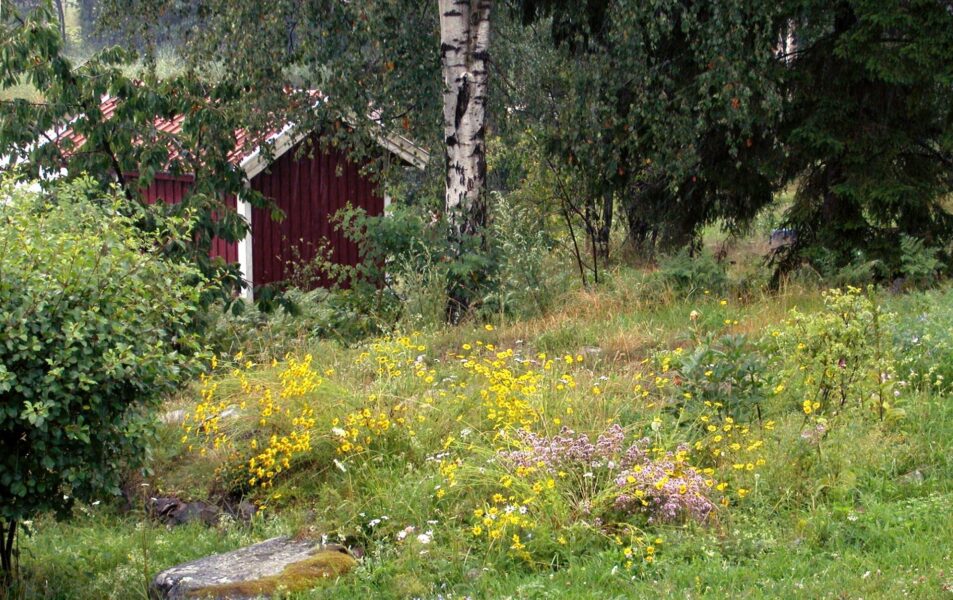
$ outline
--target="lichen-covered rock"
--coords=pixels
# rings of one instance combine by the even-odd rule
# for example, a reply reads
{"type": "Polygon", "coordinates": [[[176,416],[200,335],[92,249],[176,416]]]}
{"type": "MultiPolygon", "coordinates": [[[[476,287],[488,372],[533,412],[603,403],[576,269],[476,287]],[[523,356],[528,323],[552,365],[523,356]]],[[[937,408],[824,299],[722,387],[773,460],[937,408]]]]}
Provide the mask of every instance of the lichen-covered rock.
{"type": "Polygon", "coordinates": [[[157,575],[151,584],[150,595],[157,600],[181,600],[197,598],[223,600],[245,600],[269,596],[276,591],[299,591],[309,589],[328,579],[332,579],[347,572],[356,564],[356,560],[343,546],[319,544],[312,540],[299,540],[286,537],[278,537],[228,553],[203,558],[170,568],[157,575]]]}

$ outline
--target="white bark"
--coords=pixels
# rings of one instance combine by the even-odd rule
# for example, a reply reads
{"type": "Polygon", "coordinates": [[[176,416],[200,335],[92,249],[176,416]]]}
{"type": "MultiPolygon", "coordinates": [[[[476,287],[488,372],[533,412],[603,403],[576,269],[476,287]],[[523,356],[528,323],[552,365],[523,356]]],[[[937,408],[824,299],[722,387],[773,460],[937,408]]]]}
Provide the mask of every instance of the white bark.
{"type": "Polygon", "coordinates": [[[486,168],[485,149],[485,129],[488,73],[487,68],[490,33],[491,0],[438,0],[440,15],[441,59],[445,87],[443,99],[447,170],[445,208],[450,228],[450,240],[455,252],[462,253],[463,245],[470,236],[480,234],[486,218],[485,191],[486,168]]]}

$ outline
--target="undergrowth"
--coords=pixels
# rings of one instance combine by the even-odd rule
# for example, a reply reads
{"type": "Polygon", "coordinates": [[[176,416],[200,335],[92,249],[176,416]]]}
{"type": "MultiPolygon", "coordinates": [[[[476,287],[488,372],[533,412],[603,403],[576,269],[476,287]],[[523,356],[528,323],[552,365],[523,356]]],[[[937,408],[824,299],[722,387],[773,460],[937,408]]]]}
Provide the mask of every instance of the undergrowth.
{"type": "MultiPolygon", "coordinates": [[[[559,310],[511,324],[397,334],[348,348],[329,341],[305,343],[286,356],[221,355],[196,388],[168,402],[188,415],[184,423],[164,426],[144,494],[200,499],[249,499],[262,508],[249,525],[225,518],[218,527],[163,528],[150,522],[137,507],[123,515],[116,503],[80,507],[70,525],[41,518],[23,543],[24,597],[34,598],[143,598],[147,578],[173,564],[282,533],[309,531],[361,549],[365,555],[352,573],[293,598],[634,597],[944,597],[952,594],[953,520],[953,406],[948,397],[953,338],[950,289],[896,296],[856,289],[824,294],[800,287],[738,300],[701,287],[688,298],[641,302],[621,272],[600,292],[579,292],[559,310]]],[[[639,277],[629,283],[656,285],[639,277]]]]}

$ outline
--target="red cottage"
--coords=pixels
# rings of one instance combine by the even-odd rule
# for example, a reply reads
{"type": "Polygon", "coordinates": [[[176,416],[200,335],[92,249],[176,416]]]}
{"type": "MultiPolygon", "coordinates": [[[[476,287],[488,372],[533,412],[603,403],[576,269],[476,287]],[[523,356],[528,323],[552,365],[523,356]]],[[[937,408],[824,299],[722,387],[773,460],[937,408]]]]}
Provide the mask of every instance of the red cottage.
{"type": "MultiPolygon", "coordinates": [[[[244,171],[248,186],[274,201],[286,217],[280,222],[273,221],[269,211],[253,208],[240,198],[229,198],[228,205],[236,210],[250,225],[250,233],[237,244],[214,239],[211,254],[239,264],[245,280],[250,283],[245,295],[250,298],[252,287],[286,280],[290,261],[310,261],[324,242],[333,250],[332,258],[336,263],[356,265],[359,259],[357,246],[335,230],[329,218],[347,204],[365,209],[369,215],[382,215],[390,201],[373,181],[360,173],[360,167],[352,162],[339,150],[314,144],[310,152],[297,153],[311,131],[300,131],[290,123],[266,140],[274,146],[270,163],[255,146],[251,151],[234,150],[229,158],[244,171]]],[[[149,187],[141,191],[146,202],[178,203],[186,196],[194,179],[191,175],[179,176],[160,172],[149,187]]],[[[428,152],[401,135],[379,135],[376,140],[380,147],[408,165],[423,169],[429,158],[428,152]]],[[[183,119],[176,118],[171,120],[156,120],[156,127],[171,134],[178,133],[183,119]]],[[[115,108],[115,99],[107,99],[102,105],[103,114],[107,119],[115,108]]],[[[243,135],[239,132],[239,149],[245,146],[243,135]]],[[[73,137],[74,147],[79,147],[83,140],[73,137]]]]}

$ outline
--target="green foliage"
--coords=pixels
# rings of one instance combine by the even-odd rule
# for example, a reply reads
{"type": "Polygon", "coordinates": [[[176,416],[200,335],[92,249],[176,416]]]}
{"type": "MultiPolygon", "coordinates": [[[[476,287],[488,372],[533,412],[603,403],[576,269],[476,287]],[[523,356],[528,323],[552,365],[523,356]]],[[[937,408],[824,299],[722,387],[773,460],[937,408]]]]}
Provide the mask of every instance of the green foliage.
{"type": "MultiPolygon", "coordinates": [[[[324,303],[329,291],[322,289],[303,291],[294,288],[281,292],[286,304],[269,311],[251,309],[220,311],[218,306],[213,306],[202,315],[202,330],[205,342],[211,351],[231,357],[240,352],[251,358],[283,356],[304,346],[314,336],[314,332],[327,321],[327,310],[324,303]]],[[[234,306],[244,306],[241,302],[234,306]]]]}
{"type": "Polygon", "coordinates": [[[681,381],[679,388],[683,397],[674,399],[674,407],[718,406],[717,412],[741,422],[751,422],[761,418],[761,405],[768,393],[768,361],[755,344],[744,335],[708,333],[696,341],[695,346],[689,351],[667,353],[668,361],[681,381]]]}
{"type": "Polygon", "coordinates": [[[777,185],[775,168],[770,161],[777,149],[771,138],[771,125],[783,103],[775,73],[779,67],[773,52],[779,33],[779,6],[725,1],[712,10],[706,2],[674,0],[657,3],[613,2],[564,3],[558,0],[522,1],[523,19],[551,23],[551,37],[536,43],[557,45],[559,49],[526,89],[544,110],[539,110],[544,142],[552,161],[577,171],[586,197],[599,198],[610,192],[620,198],[634,250],[651,256],[658,246],[671,251],[693,241],[702,226],[719,221],[732,230],[755,217],[759,209],[770,202],[777,185]]]}
{"type": "Polygon", "coordinates": [[[350,240],[356,243],[361,261],[355,266],[332,265],[326,260],[323,268],[329,272],[337,290],[327,300],[332,315],[321,333],[343,340],[355,340],[388,332],[405,313],[405,303],[419,304],[422,290],[407,283],[434,272],[434,256],[444,256],[445,240],[440,229],[426,224],[414,207],[396,206],[385,216],[370,216],[362,209],[349,208],[339,212],[335,217],[338,222],[337,228],[350,240]]]}
{"type": "Polygon", "coordinates": [[[66,515],[76,499],[90,501],[116,492],[124,470],[142,460],[155,409],[161,398],[193,373],[193,359],[201,348],[193,326],[205,279],[188,263],[161,258],[163,246],[180,242],[191,230],[188,222],[174,218],[158,223],[154,233],[143,233],[132,219],[122,215],[123,201],[115,194],[103,195],[96,183],[86,178],[55,185],[49,194],[37,193],[7,178],[0,188],[0,353],[0,433],[5,441],[0,464],[0,521],[14,523],[51,510],[66,515]]]}
{"type": "MultiPolygon", "coordinates": [[[[289,598],[418,597],[622,597],[707,598],[849,594],[861,596],[943,596],[953,544],[948,532],[953,524],[953,408],[947,390],[904,378],[898,362],[895,387],[908,418],[879,422],[850,410],[824,432],[822,452],[800,405],[803,389],[770,359],[780,351],[772,330],[782,331],[791,305],[810,318],[828,312],[818,291],[788,286],[784,294],[757,294],[748,303],[703,296],[642,304],[637,274],[618,271],[611,281],[628,285],[565,296],[560,309],[542,318],[494,327],[445,328],[350,348],[329,340],[307,340],[298,355],[313,354],[312,368],[325,382],[303,399],[314,411],[310,451],[299,454],[263,494],[258,487],[249,499],[267,502],[267,508],[248,525],[224,518],[218,527],[156,527],[140,512],[117,514],[111,505],[78,506],[70,524],[39,517],[22,542],[26,598],[124,598],[161,570],[203,555],[232,549],[269,537],[290,533],[343,535],[366,552],[353,572],[316,590],[288,593],[289,598]],[[620,425],[628,441],[648,437],[652,448],[690,441],[689,460],[712,477],[712,494],[723,500],[709,525],[647,523],[637,515],[620,528],[600,515],[607,499],[609,463],[560,465],[554,474],[506,465],[497,449],[526,450],[526,444],[506,445],[497,420],[526,417],[524,402],[534,409],[533,430],[550,441],[566,426],[595,442],[600,433],[620,425]],[[733,362],[768,360],[759,392],[765,420],[761,428],[749,409],[736,420],[714,405],[741,385],[733,362]],[[666,372],[649,357],[658,346],[674,348],[666,372]],[[669,403],[694,402],[702,406],[710,397],[713,405],[679,414],[669,403]],[[515,527],[512,517],[532,523],[532,530],[515,527]],[[688,368],[695,347],[704,358],[688,368]],[[704,382],[706,370],[722,384],[704,382]],[[695,374],[688,382],[675,366],[695,374]],[[710,339],[694,328],[716,331],[710,339]],[[505,522],[509,530],[491,539],[505,522]]],[[[873,294],[898,320],[886,327],[894,355],[917,353],[917,365],[947,364],[950,289],[905,295],[873,294]],[[932,336],[913,346],[907,333],[932,336]]],[[[200,453],[180,445],[181,423],[163,427],[163,455],[147,487],[194,500],[221,493],[218,459],[228,458],[228,448],[200,453]]],[[[297,415],[273,416],[267,427],[259,427],[258,394],[246,392],[241,382],[272,389],[277,401],[286,376],[264,356],[241,375],[222,368],[216,398],[238,412],[220,422],[239,447],[267,439],[270,427],[297,415]]],[[[194,410],[200,402],[198,387],[173,398],[168,409],[194,410]]]]}
{"type": "Polygon", "coordinates": [[[867,0],[840,0],[829,4],[796,0],[785,4],[785,11],[792,20],[796,44],[783,78],[787,105],[777,133],[787,150],[784,165],[787,181],[797,181],[800,187],[787,216],[788,225],[798,231],[798,240],[788,251],[781,268],[790,268],[813,248],[826,248],[838,267],[853,262],[857,251],[882,262],[889,278],[900,272],[902,249],[896,242],[899,235],[917,236],[933,246],[945,246],[953,234],[953,218],[940,202],[953,188],[950,172],[953,143],[950,82],[953,77],[953,66],[947,58],[953,50],[953,16],[944,4],[926,0],[903,3],[886,3],[867,0]]]}
{"type": "Polygon", "coordinates": [[[47,10],[41,8],[22,18],[6,4],[0,14],[0,89],[26,82],[44,91],[42,104],[19,98],[0,103],[0,154],[14,162],[25,175],[42,180],[42,174],[63,172],[68,179],[91,176],[104,190],[117,184],[129,202],[123,212],[136,214],[138,227],[149,232],[167,216],[185,216],[193,232],[164,247],[168,254],[192,261],[214,285],[205,290],[203,304],[219,299],[228,307],[243,284],[238,267],[208,256],[215,237],[232,243],[244,238],[249,225],[222,200],[227,196],[238,196],[262,209],[271,205],[260,193],[245,187],[245,173],[228,158],[236,146],[236,132],[244,128],[252,141],[274,126],[274,122],[251,119],[243,112],[242,87],[225,83],[212,84],[191,71],[160,81],[152,64],[133,74],[134,53],[116,47],[104,49],[77,66],[65,54],[64,47],[47,10]],[[139,195],[159,173],[195,175],[188,194],[180,203],[144,206],[139,195]],[[180,131],[175,134],[160,130],[156,122],[180,118],[180,131]],[[106,95],[117,101],[111,115],[104,115],[100,105],[106,95]],[[50,133],[69,130],[76,136],[51,138],[50,133]],[[82,140],[80,147],[74,147],[74,140],[82,140]]]}
{"type": "Polygon", "coordinates": [[[935,281],[944,265],[937,257],[940,249],[926,246],[923,240],[903,234],[900,240],[900,249],[901,273],[914,287],[926,287],[935,281]]]}
{"type": "Polygon", "coordinates": [[[909,386],[918,391],[927,392],[949,393],[953,384],[953,298],[948,290],[912,294],[899,298],[891,308],[898,316],[893,331],[899,386],[909,386]]]}
{"type": "Polygon", "coordinates": [[[727,287],[728,279],[724,264],[716,259],[710,252],[703,251],[694,256],[687,250],[682,250],[676,254],[666,257],[659,261],[659,266],[656,276],[662,285],[669,285],[680,293],[690,296],[706,293],[715,293],[724,292],[727,287]]]}
{"type": "Polygon", "coordinates": [[[857,287],[869,284],[884,273],[883,263],[876,259],[871,259],[861,250],[852,251],[849,262],[844,262],[836,251],[823,247],[813,247],[803,250],[803,256],[807,262],[795,273],[795,277],[835,287],[853,286],[857,287]]]}
{"type": "Polygon", "coordinates": [[[889,408],[888,397],[895,383],[895,368],[889,329],[896,316],[885,312],[875,299],[871,287],[866,291],[848,286],[845,290],[833,289],[823,293],[824,310],[811,314],[803,314],[794,308],[784,328],[773,330],[772,336],[776,341],[784,381],[806,416],[832,416],[854,407],[875,411],[882,420],[889,408]]]}
{"type": "Polygon", "coordinates": [[[547,233],[544,221],[540,220],[538,213],[501,194],[495,194],[493,203],[494,213],[487,235],[491,250],[492,270],[480,311],[490,315],[512,315],[526,317],[544,312],[549,307],[565,284],[568,275],[566,267],[558,263],[554,248],[554,242],[547,233]]]}

